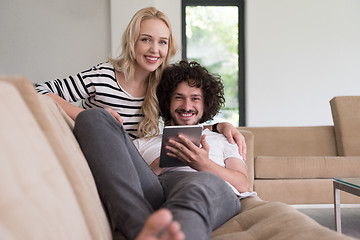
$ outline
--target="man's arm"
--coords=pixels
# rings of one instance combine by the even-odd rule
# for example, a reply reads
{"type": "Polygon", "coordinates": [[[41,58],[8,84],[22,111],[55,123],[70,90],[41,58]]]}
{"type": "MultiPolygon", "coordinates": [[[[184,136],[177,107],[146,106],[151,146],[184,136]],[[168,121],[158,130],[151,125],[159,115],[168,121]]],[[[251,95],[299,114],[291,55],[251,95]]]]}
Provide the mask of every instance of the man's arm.
{"type": "Polygon", "coordinates": [[[237,173],[235,174],[229,174],[230,173],[225,172],[225,174],[224,178],[223,179],[231,184],[232,185],[240,192],[249,192],[250,190],[250,184],[249,180],[246,166],[242,160],[238,158],[229,158],[225,160],[225,168],[223,169],[230,171],[234,171],[237,173]],[[227,175],[228,174],[229,179],[228,181],[224,179],[227,175]]]}
{"type": "Polygon", "coordinates": [[[243,162],[238,158],[229,158],[225,160],[225,168],[217,164],[209,159],[209,150],[210,148],[205,139],[205,135],[202,136],[201,143],[202,147],[200,148],[195,145],[188,139],[180,135],[178,136],[181,142],[177,142],[174,140],[169,140],[169,143],[173,146],[167,146],[168,154],[181,160],[185,162],[189,166],[199,171],[205,171],[213,173],[219,176],[225,181],[229,182],[233,186],[240,192],[249,192],[249,182],[246,168],[243,162]]]}
{"type": "Polygon", "coordinates": [[[249,191],[249,182],[247,172],[245,166],[239,158],[228,158],[225,162],[225,168],[219,165],[212,161],[207,165],[199,171],[205,171],[213,173],[217,175],[223,179],[225,181],[229,183],[237,189],[240,193],[249,191]]]}

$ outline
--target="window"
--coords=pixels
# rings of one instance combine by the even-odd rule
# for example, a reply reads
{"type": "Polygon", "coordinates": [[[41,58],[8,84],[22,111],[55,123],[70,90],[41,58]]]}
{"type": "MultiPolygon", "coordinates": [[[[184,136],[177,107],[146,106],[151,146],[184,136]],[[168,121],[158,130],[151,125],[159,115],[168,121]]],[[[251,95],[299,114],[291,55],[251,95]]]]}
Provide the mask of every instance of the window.
{"type": "Polygon", "coordinates": [[[244,4],[242,0],[224,0],[220,1],[208,0],[182,0],[182,41],[183,47],[182,56],[184,59],[195,60],[207,68],[212,73],[221,75],[224,82],[224,89],[226,102],[225,106],[215,118],[214,121],[225,121],[230,122],[236,126],[245,126],[245,81],[244,62],[245,58],[244,53],[244,4]]]}

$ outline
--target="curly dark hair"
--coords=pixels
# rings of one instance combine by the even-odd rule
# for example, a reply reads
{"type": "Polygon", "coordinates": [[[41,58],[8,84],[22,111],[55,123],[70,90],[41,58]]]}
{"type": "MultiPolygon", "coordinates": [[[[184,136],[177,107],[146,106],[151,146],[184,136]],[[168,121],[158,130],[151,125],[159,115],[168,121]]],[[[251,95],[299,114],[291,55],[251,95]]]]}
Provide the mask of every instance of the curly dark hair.
{"type": "Polygon", "coordinates": [[[194,61],[188,62],[187,60],[183,60],[173,64],[164,69],[161,79],[157,88],[157,96],[160,110],[160,114],[163,118],[166,125],[169,125],[171,121],[170,102],[171,97],[180,82],[187,81],[189,86],[203,89],[204,109],[203,115],[199,122],[202,123],[212,119],[218,112],[225,103],[224,93],[224,89],[221,76],[209,73],[205,67],[194,61]]]}

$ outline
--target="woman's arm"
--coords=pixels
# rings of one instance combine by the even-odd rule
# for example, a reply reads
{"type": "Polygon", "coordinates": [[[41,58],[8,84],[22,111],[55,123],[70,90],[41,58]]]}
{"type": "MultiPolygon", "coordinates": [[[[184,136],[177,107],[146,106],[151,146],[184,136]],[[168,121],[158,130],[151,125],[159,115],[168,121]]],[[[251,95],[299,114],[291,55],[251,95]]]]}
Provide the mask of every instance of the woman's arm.
{"type": "Polygon", "coordinates": [[[45,94],[50,97],[60,105],[65,112],[71,119],[75,120],[75,119],[80,112],[84,110],[85,109],[76,106],[68,102],[56,94],[54,93],[47,93],[49,94],[45,94]]]}
{"type": "Polygon", "coordinates": [[[244,160],[246,160],[246,144],[244,136],[231,124],[227,122],[220,122],[222,123],[217,123],[213,125],[209,125],[205,126],[204,127],[214,132],[222,133],[227,139],[229,143],[234,143],[234,141],[237,145],[239,150],[239,154],[243,157],[244,160]]]}
{"type": "MultiPolygon", "coordinates": [[[[78,107],[66,101],[62,98],[60,97],[56,94],[52,93],[45,94],[50,97],[59,104],[68,116],[75,121],[76,118],[79,113],[85,109],[78,107]]],[[[123,120],[119,114],[114,110],[110,108],[105,108],[116,120],[122,124],[123,124],[123,120]]]]}

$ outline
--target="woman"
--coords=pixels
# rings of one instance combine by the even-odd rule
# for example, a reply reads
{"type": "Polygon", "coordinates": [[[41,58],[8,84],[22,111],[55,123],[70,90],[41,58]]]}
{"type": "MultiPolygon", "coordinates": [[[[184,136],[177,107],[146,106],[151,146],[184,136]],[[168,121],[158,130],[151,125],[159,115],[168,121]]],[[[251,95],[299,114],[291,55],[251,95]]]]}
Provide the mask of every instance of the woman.
{"type": "Polygon", "coordinates": [[[85,109],[96,107],[105,108],[121,122],[123,123],[125,128],[132,138],[141,137],[150,134],[157,134],[159,130],[158,125],[158,118],[157,101],[155,93],[158,82],[163,69],[168,65],[171,57],[175,55],[176,51],[176,45],[169,20],[164,13],[151,7],[139,10],[133,17],[127,27],[122,38],[122,54],[116,59],[110,59],[109,62],[100,64],[88,70],[64,79],[59,79],[42,84],[36,87],[39,93],[47,94],[60,104],[67,114],[74,120],[79,113],[85,109]],[[77,107],[69,103],[81,100],[81,107],[77,107]]]}
{"type": "MultiPolygon", "coordinates": [[[[159,131],[159,116],[156,93],[156,89],[163,69],[169,65],[170,58],[176,54],[176,45],[169,20],[164,13],[152,7],[148,7],[140,10],[134,15],[123,34],[122,41],[122,53],[118,58],[109,60],[79,74],[63,79],[59,79],[41,84],[37,84],[36,88],[39,93],[46,94],[58,102],[67,114],[74,120],[79,113],[85,109],[96,107],[104,108],[123,124],[125,129],[132,139],[140,137],[157,135],[159,131]],[[81,100],[81,108],[70,103],[81,100]]],[[[245,142],[243,137],[230,123],[220,123],[214,130],[221,132],[233,143],[233,137],[238,144],[242,157],[246,154],[245,142]]]]}

